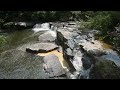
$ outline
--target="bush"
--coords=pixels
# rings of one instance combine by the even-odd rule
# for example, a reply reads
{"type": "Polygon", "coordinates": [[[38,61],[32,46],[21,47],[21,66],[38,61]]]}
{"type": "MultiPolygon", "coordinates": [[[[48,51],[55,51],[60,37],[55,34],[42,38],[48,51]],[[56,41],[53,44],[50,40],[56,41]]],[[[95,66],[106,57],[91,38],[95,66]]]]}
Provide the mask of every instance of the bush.
{"type": "Polygon", "coordinates": [[[98,13],[95,17],[89,19],[89,21],[90,23],[86,25],[88,28],[95,29],[102,30],[103,34],[104,33],[108,32],[106,31],[113,28],[109,27],[112,25],[112,20],[111,15],[106,13],[100,13],[102,12],[98,13]]]}
{"type": "Polygon", "coordinates": [[[0,36],[0,46],[4,45],[6,42],[6,37],[2,36],[0,36]]]}

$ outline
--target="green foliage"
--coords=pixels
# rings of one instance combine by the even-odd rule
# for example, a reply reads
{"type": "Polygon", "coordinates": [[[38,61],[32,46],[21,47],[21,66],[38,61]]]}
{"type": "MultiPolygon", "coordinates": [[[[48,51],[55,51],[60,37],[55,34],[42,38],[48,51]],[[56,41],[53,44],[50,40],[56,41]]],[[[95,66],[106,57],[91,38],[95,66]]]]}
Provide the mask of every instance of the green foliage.
{"type": "MultiPolygon", "coordinates": [[[[99,37],[102,41],[103,40],[108,43],[113,45],[117,50],[118,51],[120,51],[120,32],[117,32],[117,29],[116,31],[115,27],[120,27],[120,16],[120,11],[98,11],[94,12],[90,11],[85,11],[87,12],[82,12],[81,16],[82,14],[85,18],[86,15],[87,17],[86,21],[85,19],[82,19],[82,23],[81,21],[80,26],[83,28],[96,29],[101,31],[101,35],[96,35],[98,39],[99,37]]],[[[118,31],[120,31],[120,28],[119,29],[118,31]]]]}
{"type": "Polygon", "coordinates": [[[2,19],[6,22],[17,21],[37,21],[41,22],[50,21],[63,21],[72,20],[72,17],[74,18],[78,16],[79,16],[79,13],[75,14],[72,12],[74,11],[0,11],[0,19],[2,19]],[[74,15],[74,17],[73,16],[74,15]]]}
{"type": "MultiPolygon", "coordinates": [[[[84,28],[97,29],[101,31],[102,33],[102,34],[98,36],[103,40],[107,41],[114,45],[118,47],[120,47],[120,33],[119,35],[115,34],[109,34],[114,32],[116,32],[115,27],[120,27],[120,11],[0,11],[0,28],[2,28],[2,25],[8,22],[21,21],[27,21],[39,23],[40,22],[46,22],[63,21],[80,21],[80,26],[82,29],[84,28]]],[[[0,41],[1,42],[4,42],[4,39],[0,41]]],[[[1,44],[3,43],[0,43],[1,44]]]]}
{"type": "Polygon", "coordinates": [[[89,23],[90,22],[87,26],[89,28],[101,30],[104,32],[107,32],[105,31],[112,28],[108,28],[112,25],[112,20],[111,15],[106,12],[100,12],[94,17],[89,19],[89,23]]]}
{"type": "Polygon", "coordinates": [[[94,14],[89,15],[88,21],[86,21],[91,23],[86,24],[87,29],[88,28],[102,30],[103,33],[107,33],[105,32],[114,30],[114,27],[118,25],[120,21],[120,12],[116,11],[96,11],[98,12],[94,12],[94,14]]]}
{"type": "Polygon", "coordinates": [[[6,42],[6,37],[4,36],[0,36],[0,46],[4,45],[6,42]]]}

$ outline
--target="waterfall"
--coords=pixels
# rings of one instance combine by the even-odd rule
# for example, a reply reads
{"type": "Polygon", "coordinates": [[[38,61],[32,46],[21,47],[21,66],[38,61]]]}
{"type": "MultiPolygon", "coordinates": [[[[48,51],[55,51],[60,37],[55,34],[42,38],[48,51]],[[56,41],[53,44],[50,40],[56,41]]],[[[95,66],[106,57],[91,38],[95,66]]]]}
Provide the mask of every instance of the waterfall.
{"type": "Polygon", "coordinates": [[[33,28],[32,30],[35,32],[43,31],[47,31],[51,30],[50,27],[49,23],[45,23],[41,24],[36,24],[33,28]]]}

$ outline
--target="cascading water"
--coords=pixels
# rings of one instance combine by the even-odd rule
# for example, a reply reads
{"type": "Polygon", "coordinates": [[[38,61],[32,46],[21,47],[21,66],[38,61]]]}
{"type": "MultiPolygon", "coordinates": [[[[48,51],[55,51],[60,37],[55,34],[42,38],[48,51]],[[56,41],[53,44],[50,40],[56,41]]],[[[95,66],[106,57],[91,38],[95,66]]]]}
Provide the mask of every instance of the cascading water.
{"type": "Polygon", "coordinates": [[[47,31],[51,30],[50,27],[49,23],[45,23],[41,24],[36,24],[33,28],[32,30],[35,32],[43,31],[47,31]]]}

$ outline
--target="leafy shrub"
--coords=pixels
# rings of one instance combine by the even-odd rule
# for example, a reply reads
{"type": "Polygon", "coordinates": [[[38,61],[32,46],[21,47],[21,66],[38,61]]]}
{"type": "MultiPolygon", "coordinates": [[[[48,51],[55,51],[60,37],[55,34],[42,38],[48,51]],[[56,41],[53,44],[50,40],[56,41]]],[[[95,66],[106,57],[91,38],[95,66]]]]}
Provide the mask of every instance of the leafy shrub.
{"type": "Polygon", "coordinates": [[[94,29],[102,30],[103,33],[106,33],[108,29],[113,29],[109,27],[112,25],[112,19],[110,14],[100,13],[98,14],[94,17],[89,19],[89,21],[90,23],[86,25],[86,27],[94,29]]]}
{"type": "Polygon", "coordinates": [[[6,42],[6,38],[4,36],[0,36],[0,46],[4,45],[6,42]]]}

